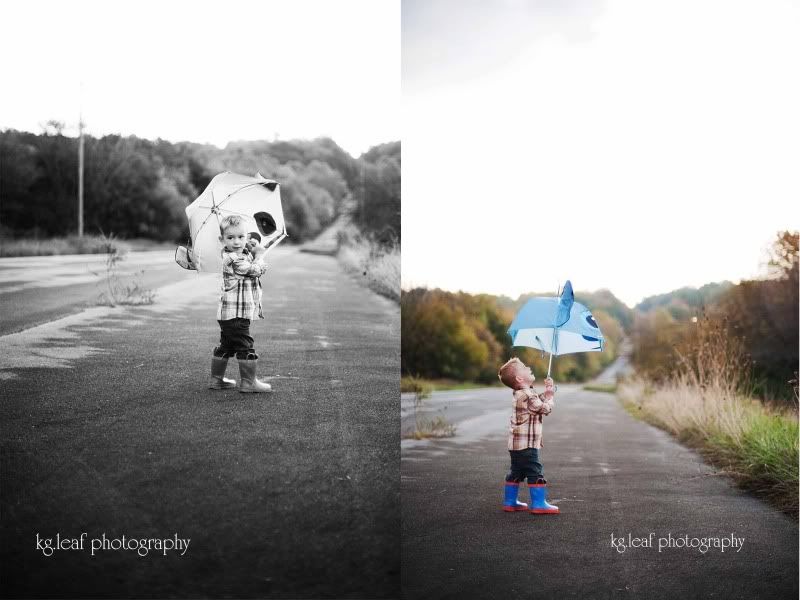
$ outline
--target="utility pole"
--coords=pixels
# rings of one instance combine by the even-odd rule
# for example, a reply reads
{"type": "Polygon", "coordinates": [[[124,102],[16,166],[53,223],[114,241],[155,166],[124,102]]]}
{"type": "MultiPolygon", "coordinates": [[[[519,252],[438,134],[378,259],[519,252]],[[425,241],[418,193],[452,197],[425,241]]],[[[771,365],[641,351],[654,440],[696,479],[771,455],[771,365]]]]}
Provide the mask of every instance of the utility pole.
{"type": "Polygon", "coordinates": [[[361,194],[359,210],[359,226],[363,226],[364,222],[364,208],[366,201],[365,197],[366,195],[366,176],[365,171],[366,161],[362,159],[361,162],[361,194]]]}
{"type": "Polygon", "coordinates": [[[81,84],[81,96],[79,110],[79,124],[78,167],[78,236],[83,237],[84,228],[83,213],[84,174],[84,145],[83,132],[82,109],[82,82],[81,84]]]}

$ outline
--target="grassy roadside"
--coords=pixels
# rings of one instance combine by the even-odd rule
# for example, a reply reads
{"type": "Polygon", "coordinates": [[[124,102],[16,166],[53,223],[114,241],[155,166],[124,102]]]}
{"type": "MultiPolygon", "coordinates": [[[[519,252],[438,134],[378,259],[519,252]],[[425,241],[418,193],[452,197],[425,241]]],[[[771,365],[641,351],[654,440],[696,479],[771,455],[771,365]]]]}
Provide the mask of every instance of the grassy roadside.
{"type": "Polygon", "coordinates": [[[635,417],[667,431],[683,443],[699,451],[708,462],[734,478],[738,485],[769,502],[793,518],[798,519],[798,418],[796,410],[767,406],[756,400],[742,396],[729,386],[716,384],[699,387],[688,378],[679,377],[668,383],[656,386],[639,378],[619,383],[617,394],[625,409],[635,417]]]}
{"type": "Polygon", "coordinates": [[[407,376],[401,376],[401,392],[405,393],[412,392],[416,392],[420,385],[424,386],[428,391],[439,391],[460,390],[475,389],[489,387],[503,387],[500,382],[490,384],[458,381],[447,379],[430,379],[418,378],[407,376]]]}
{"type": "Polygon", "coordinates": [[[591,391],[607,393],[616,393],[617,389],[617,384],[587,384],[583,386],[583,389],[587,391],[591,391]]]}
{"type": "Polygon", "coordinates": [[[114,251],[121,255],[131,251],[141,251],[174,249],[175,244],[170,242],[159,242],[147,239],[139,239],[121,240],[112,236],[88,235],[81,237],[75,235],[58,238],[40,239],[18,239],[0,238],[0,257],[47,256],[51,255],[102,254],[114,251]]]}
{"type": "Polygon", "coordinates": [[[400,247],[381,245],[370,239],[360,235],[351,227],[342,229],[338,236],[338,259],[346,271],[362,279],[365,285],[377,293],[397,302],[400,300],[400,280],[401,264],[400,247]]]}

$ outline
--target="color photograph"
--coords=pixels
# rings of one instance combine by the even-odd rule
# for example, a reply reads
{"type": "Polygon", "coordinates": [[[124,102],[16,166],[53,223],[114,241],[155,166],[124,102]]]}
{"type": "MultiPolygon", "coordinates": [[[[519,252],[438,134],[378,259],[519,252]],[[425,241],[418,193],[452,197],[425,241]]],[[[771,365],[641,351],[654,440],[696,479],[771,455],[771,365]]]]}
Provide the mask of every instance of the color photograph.
{"type": "Polygon", "coordinates": [[[403,186],[401,473],[403,598],[795,598],[798,593],[798,163],[800,84],[793,74],[800,51],[800,10],[792,3],[577,1],[404,1],[402,6],[403,186]]]}

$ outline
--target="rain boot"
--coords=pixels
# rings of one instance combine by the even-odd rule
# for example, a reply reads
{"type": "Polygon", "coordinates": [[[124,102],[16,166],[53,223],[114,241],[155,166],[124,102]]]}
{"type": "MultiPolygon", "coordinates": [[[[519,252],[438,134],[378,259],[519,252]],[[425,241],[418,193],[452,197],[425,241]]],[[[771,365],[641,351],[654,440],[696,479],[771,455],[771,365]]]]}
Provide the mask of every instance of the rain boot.
{"type": "Polygon", "coordinates": [[[231,389],[236,387],[236,380],[225,378],[224,376],[227,368],[228,358],[224,358],[212,356],[211,377],[209,383],[209,389],[231,389]]]}
{"type": "Polygon", "coordinates": [[[535,514],[558,514],[559,510],[557,506],[548,503],[546,499],[547,489],[547,483],[538,483],[545,480],[541,479],[533,484],[528,484],[531,500],[529,512],[535,514]]]}
{"type": "Polygon", "coordinates": [[[259,381],[256,376],[256,372],[258,363],[257,359],[246,360],[242,359],[238,359],[241,380],[239,387],[239,391],[243,393],[249,393],[272,392],[271,385],[259,381]]]}
{"type": "Polygon", "coordinates": [[[503,509],[506,512],[526,511],[529,507],[523,502],[517,500],[519,482],[509,481],[505,481],[505,495],[503,509]]]}

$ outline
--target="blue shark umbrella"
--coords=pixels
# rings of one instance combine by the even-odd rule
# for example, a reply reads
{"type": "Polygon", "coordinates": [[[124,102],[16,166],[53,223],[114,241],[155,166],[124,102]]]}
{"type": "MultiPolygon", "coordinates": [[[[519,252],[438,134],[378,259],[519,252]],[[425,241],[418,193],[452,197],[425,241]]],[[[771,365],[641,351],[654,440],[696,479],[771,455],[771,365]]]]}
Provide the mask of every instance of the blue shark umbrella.
{"type": "Polygon", "coordinates": [[[535,348],[550,354],[549,376],[552,363],[552,357],[565,354],[603,350],[605,343],[604,337],[590,311],[583,305],[575,301],[571,282],[567,281],[560,297],[542,297],[529,299],[515,317],[508,331],[512,339],[512,346],[525,346],[535,348]]]}

